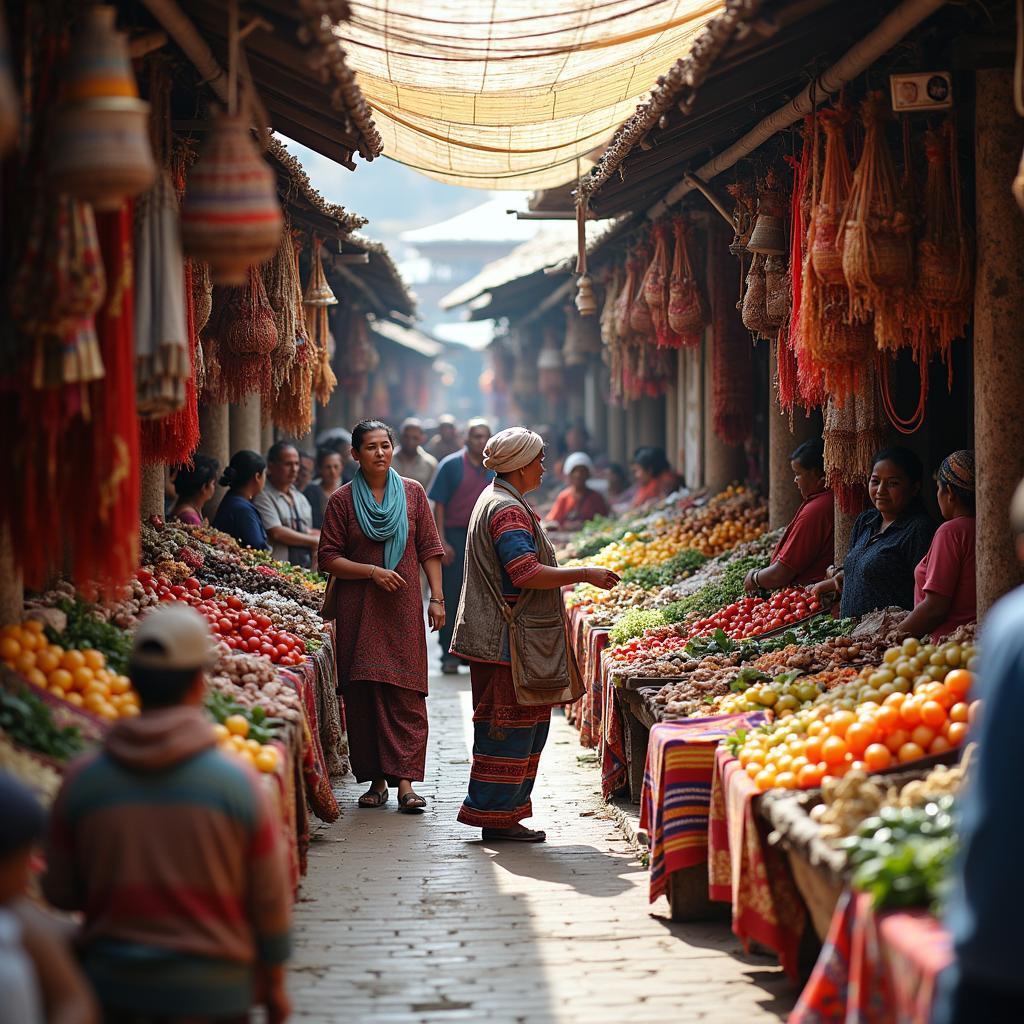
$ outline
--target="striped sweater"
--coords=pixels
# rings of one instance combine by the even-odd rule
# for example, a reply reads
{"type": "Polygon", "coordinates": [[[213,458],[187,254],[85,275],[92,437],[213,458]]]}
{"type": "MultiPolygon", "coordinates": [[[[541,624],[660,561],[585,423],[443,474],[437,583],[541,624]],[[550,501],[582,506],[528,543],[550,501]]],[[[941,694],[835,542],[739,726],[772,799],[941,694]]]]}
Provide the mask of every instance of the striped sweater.
{"type": "Polygon", "coordinates": [[[280,827],[257,773],[218,751],[209,721],[199,708],[177,707],[152,711],[116,724],[101,752],[82,759],[69,769],[51,815],[44,893],[58,908],[84,912],[81,942],[86,968],[104,1004],[144,1013],[207,1014],[241,1013],[250,1005],[255,964],[278,965],[289,956],[291,896],[280,827]]]}

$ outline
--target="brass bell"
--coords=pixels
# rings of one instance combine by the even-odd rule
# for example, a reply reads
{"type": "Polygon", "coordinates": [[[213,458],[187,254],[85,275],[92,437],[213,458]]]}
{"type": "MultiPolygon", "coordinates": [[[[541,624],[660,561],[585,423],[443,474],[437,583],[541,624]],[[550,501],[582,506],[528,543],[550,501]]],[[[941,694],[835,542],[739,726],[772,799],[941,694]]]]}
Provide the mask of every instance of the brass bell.
{"type": "Polygon", "coordinates": [[[786,231],[786,222],[787,212],[781,190],[777,185],[773,174],[769,174],[759,194],[757,215],[747,246],[748,252],[764,255],[785,255],[788,250],[786,231]]]}

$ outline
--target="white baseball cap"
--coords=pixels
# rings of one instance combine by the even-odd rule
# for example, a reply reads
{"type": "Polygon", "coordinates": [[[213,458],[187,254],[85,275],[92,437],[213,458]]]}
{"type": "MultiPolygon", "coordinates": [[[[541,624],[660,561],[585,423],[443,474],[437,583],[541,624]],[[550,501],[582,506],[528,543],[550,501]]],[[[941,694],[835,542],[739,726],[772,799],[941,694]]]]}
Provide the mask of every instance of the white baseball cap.
{"type": "Polygon", "coordinates": [[[593,473],[593,464],[589,455],[586,452],[578,451],[567,456],[563,465],[563,472],[565,476],[570,475],[574,469],[581,467],[586,468],[589,472],[593,473]]]}
{"type": "Polygon", "coordinates": [[[190,671],[211,668],[216,662],[217,656],[209,626],[204,618],[186,603],[172,602],[158,606],[143,619],[134,636],[131,660],[133,666],[157,670],[190,671]]]}

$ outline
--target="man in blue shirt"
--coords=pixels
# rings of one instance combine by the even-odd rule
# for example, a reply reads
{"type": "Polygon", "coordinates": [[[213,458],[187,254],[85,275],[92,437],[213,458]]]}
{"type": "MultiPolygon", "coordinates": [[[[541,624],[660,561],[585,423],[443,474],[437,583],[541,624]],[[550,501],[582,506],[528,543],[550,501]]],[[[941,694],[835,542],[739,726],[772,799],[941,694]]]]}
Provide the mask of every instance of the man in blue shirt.
{"type": "MultiPolygon", "coordinates": [[[[971,1024],[1007,1022],[1024,1018],[1024,975],[1019,964],[1019,911],[1024,902],[1021,868],[1024,863],[1024,823],[1017,804],[1024,781],[1024,748],[1018,735],[1024,718],[1024,590],[1022,586],[1000,600],[990,611],[984,623],[981,666],[975,696],[984,700],[979,723],[972,731],[979,750],[971,765],[969,785],[962,798],[961,849],[955,889],[945,921],[953,937],[957,962],[942,974],[932,1024],[971,1024]]],[[[1011,520],[1016,536],[1017,558],[1024,564],[1024,482],[1017,489],[1011,505],[1011,520]]]]}
{"type": "Polygon", "coordinates": [[[483,453],[491,434],[490,426],[481,418],[468,422],[465,448],[442,459],[428,494],[434,505],[435,521],[445,552],[442,562],[442,583],[446,614],[446,625],[438,632],[442,653],[442,670],[444,674],[457,674],[460,660],[449,651],[462,586],[469,521],[478,497],[496,475],[483,467],[483,453]]]}

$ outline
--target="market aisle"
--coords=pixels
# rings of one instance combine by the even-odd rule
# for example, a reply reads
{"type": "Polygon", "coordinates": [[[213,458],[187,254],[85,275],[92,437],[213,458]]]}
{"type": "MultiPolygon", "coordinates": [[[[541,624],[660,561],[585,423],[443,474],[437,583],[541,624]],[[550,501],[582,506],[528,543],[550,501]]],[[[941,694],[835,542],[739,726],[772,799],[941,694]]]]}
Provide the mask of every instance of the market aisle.
{"type": "Polygon", "coordinates": [[[681,1019],[752,1024],[778,1021],[792,1004],[782,972],[768,958],[746,957],[725,925],[672,925],[663,900],[652,915],[647,900],[647,875],[599,798],[595,766],[578,762],[582,751],[569,725],[557,714],[541,764],[533,824],[549,832],[544,846],[482,845],[478,833],[454,821],[469,771],[469,678],[435,676],[431,679],[429,771],[434,777],[420,788],[432,806],[422,818],[397,814],[394,792],[385,810],[359,810],[353,806],[361,789],[350,779],[340,790],[344,816],[315,837],[296,915],[296,952],[291,965],[290,987],[298,1021],[407,1024],[464,1021],[598,1024],[629,1019],[681,1019]]]}

